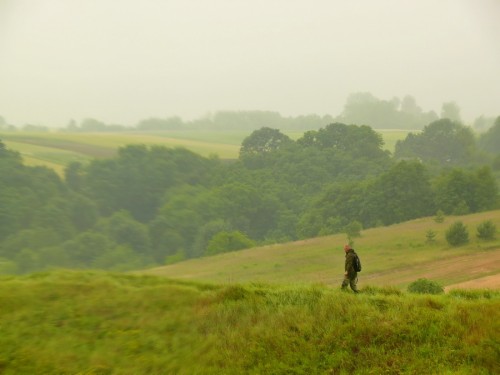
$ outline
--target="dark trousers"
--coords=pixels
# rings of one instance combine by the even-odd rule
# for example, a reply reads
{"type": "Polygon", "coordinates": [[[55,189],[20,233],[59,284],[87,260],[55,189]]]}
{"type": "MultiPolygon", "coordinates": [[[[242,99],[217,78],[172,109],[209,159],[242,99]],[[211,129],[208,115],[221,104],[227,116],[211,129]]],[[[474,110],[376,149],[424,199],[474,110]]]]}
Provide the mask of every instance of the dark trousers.
{"type": "Polygon", "coordinates": [[[357,274],[356,272],[355,274],[351,275],[345,275],[342,284],[342,289],[346,289],[349,284],[350,286],[350,288],[356,293],[358,293],[357,284],[358,279],[357,274]]]}

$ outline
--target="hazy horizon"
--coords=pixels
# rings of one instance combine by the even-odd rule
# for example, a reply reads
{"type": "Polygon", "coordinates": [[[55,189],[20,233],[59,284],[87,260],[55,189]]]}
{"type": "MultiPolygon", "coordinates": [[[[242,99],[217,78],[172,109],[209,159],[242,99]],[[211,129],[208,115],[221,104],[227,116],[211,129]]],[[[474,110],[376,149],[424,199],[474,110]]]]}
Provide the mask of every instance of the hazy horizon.
{"type": "Polygon", "coordinates": [[[285,116],[340,114],[348,96],[356,92],[369,92],[383,101],[411,94],[423,110],[440,112],[442,103],[453,101],[459,105],[463,121],[470,122],[480,116],[497,117],[500,112],[500,2],[495,0],[381,1],[287,0],[207,0],[121,0],[41,0],[36,2],[25,0],[0,0],[0,115],[16,126],[28,123],[56,127],[63,127],[72,119],[96,118],[107,123],[133,125],[145,118],[179,116],[187,120],[222,110],[252,110],[275,111],[285,116]]]}

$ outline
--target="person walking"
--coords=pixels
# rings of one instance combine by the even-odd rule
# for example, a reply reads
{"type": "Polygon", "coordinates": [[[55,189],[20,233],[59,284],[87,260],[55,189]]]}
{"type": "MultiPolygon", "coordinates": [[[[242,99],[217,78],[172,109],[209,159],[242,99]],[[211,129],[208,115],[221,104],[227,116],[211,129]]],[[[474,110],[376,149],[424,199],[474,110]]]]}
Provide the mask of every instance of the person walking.
{"type": "Polygon", "coordinates": [[[346,290],[349,284],[354,293],[359,293],[357,286],[358,277],[357,276],[357,272],[355,266],[355,259],[357,256],[353,248],[348,244],[344,245],[345,257],[345,269],[344,278],[342,284],[342,290],[346,290]]]}

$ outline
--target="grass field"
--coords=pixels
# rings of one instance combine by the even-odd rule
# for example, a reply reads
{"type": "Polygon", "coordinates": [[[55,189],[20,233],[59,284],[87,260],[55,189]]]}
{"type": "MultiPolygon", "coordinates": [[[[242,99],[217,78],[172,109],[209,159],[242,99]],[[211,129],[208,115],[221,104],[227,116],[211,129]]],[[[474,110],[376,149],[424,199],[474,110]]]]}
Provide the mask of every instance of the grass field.
{"type": "MultiPolygon", "coordinates": [[[[172,148],[182,147],[204,156],[217,155],[222,159],[234,159],[238,157],[241,143],[251,132],[185,131],[153,132],[125,132],[103,133],[73,133],[53,131],[36,133],[18,131],[20,132],[5,132],[0,134],[0,138],[6,145],[10,149],[20,152],[26,164],[46,166],[61,173],[69,162],[76,161],[84,163],[93,158],[102,158],[115,156],[118,148],[132,144],[161,145],[172,148]]],[[[396,140],[403,139],[408,131],[388,130],[380,132],[383,136],[386,143],[385,148],[393,152],[396,140]]],[[[293,139],[299,139],[303,133],[294,132],[287,134],[293,139]]]]}
{"type": "Polygon", "coordinates": [[[498,292],[479,291],[475,292],[457,291],[438,296],[408,294],[389,288],[366,288],[362,294],[355,295],[320,285],[285,285],[273,286],[260,283],[249,285],[221,285],[171,280],[164,278],[92,272],[59,271],[25,276],[0,278],[0,371],[3,375],[100,374],[143,375],[240,374],[312,374],[494,374],[499,367],[498,352],[500,297],[498,292]]]}
{"type": "MultiPolygon", "coordinates": [[[[437,223],[431,218],[426,218],[395,225],[362,231],[362,237],[356,239],[354,245],[362,260],[363,270],[359,275],[359,285],[389,286],[404,288],[411,282],[421,278],[428,278],[447,286],[458,283],[500,274],[500,239],[487,242],[480,241],[475,238],[477,224],[490,219],[500,228],[500,210],[488,212],[457,217],[447,217],[443,223],[437,223]],[[460,220],[468,227],[470,240],[469,244],[455,248],[448,246],[445,237],[445,231],[455,220],[460,220]],[[435,243],[427,243],[426,232],[431,229],[437,234],[435,243]]],[[[179,263],[147,270],[142,273],[182,279],[224,283],[264,282],[269,283],[320,283],[335,287],[340,285],[343,274],[344,258],[343,245],[346,241],[345,235],[334,235],[295,242],[266,246],[204,258],[194,259],[179,263]]],[[[492,286],[500,288],[499,279],[492,286]]]]}

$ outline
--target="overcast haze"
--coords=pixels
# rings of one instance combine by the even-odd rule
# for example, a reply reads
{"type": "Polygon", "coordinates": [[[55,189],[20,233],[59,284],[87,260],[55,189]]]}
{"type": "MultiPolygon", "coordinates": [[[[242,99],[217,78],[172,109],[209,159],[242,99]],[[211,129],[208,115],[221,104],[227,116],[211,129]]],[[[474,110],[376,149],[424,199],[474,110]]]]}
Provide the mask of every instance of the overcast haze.
{"type": "Polygon", "coordinates": [[[381,0],[338,1],[334,0],[6,0],[0,0],[0,115],[13,125],[35,124],[63,127],[72,119],[79,121],[90,116],[108,123],[133,125],[144,118],[178,116],[188,120],[219,110],[272,110],[287,116],[313,113],[339,115],[350,92],[370,92],[381,100],[411,94],[425,111],[435,110],[439,114],[443,102],[455,101],[461,109],[462,117],[469,122],[481,115],[500,116],[500,0],[381,0]]]}

